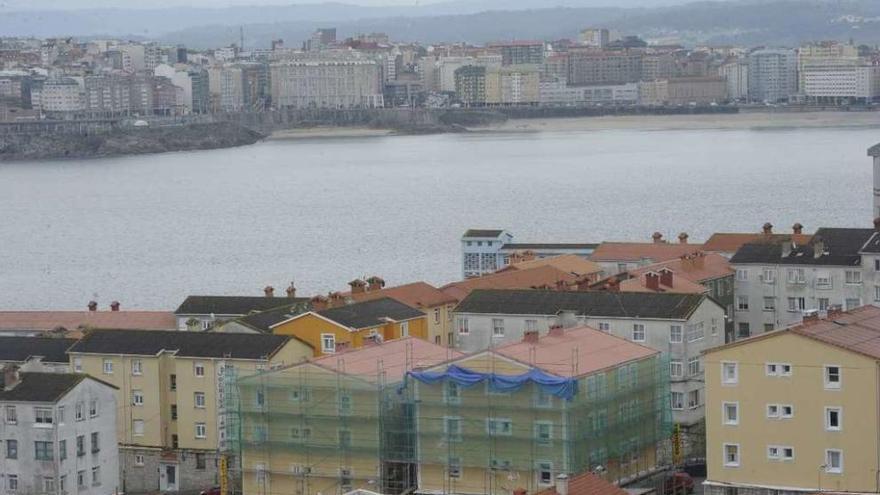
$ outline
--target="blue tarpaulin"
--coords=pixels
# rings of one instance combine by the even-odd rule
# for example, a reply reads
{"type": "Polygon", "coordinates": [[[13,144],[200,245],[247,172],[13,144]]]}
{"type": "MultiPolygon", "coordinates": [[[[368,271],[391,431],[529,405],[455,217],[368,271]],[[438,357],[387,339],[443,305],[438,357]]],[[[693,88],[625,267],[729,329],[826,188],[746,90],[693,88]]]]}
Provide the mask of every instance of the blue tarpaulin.
{"type": "Polygon", "coordinates": [[[529,382],[537,384],[546,392],[558,397],[568,400],[572,400],[577,391],[577,380],[573,378],[566,378],[548,374],[534,368],[525,373],[518,375],[501,375],[493,373],[483,373],[452,365],[442,372],[408,372],[407,375],[423,383],[434,384],[447,380],[464,387],[470,387],[486,381],[489,385],[490,391],[503,393],[517,391],[529,382]]]}

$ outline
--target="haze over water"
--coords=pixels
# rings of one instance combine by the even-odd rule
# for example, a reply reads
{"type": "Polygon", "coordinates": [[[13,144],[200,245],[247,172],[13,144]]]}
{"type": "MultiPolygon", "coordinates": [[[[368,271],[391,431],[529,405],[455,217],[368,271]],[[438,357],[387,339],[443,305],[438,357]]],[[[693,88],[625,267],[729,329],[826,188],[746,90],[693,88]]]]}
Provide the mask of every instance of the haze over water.
{"type": "Polygon", "coordinates": [[[865,149],[880,141],[880,126],[848,128],[652,130],[625,128],[620,129],[273,141],[237,149],[90,160],[0,164],[0,309],[83,309],[96,294],[103,310],[113,300],[121,300],[123,308],[174,309],[187,294],[261,294],[262,287],[273,284],[280,292],[293,279],[302,295],[347,289],[347,281],[366,275],[380,275],[391,285],[423,279],[440,285],[460,277],[460,236],[467,227],[508,228],[519,242],[598,242],[604,240],[646,241],[658,230],[671,239],[684,230],[697,243],[717,231],[756,231],[768,220],[781,232],[800,221],[810,231],[821,226],[871,227],[872,168],[865,149]]]}

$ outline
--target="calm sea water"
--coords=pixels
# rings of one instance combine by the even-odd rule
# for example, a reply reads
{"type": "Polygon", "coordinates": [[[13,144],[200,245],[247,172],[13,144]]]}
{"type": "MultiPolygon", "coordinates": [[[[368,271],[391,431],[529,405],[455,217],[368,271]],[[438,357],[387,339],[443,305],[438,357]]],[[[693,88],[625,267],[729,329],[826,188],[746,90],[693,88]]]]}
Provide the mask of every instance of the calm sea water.
{"type": "Polygon", "coordinates": [[[127,308],[172,309],[188,294],[259,294],[267,283],[281,290],[293,279],[303,294],[345,289],[352,278],[376,274],[393,284],[422,279],[438,284],[454,280],[460,272],[459,236],[469,227],[508,228],[519,241],[594,242],[604,240],[646,240],[658,229],[670,238],[685,230],[696,242],[717,231],[757,231],[766,220],[786,231],[796,220],[807,226],[871,226],[871,167],[865,149],[880,140],[880,127],[765,130],[616,130],[272,141],[238,149],[92,160],[0,164],[0,309],[81,309],[95,296],[103,307],[116,298],[127,308]]]}

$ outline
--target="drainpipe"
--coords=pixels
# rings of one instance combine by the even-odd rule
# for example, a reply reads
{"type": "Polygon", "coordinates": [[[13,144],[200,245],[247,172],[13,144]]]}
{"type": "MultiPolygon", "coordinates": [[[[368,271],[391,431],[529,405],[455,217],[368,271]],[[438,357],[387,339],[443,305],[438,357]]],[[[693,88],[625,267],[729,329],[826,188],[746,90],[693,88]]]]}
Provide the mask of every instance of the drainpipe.
{"type": "MultiPolygon", "coordinates": [[[[876,414],[878,414],[878,419],[880,419],[880,363],[877,363],[876,372],[875,392],[876,404],[876,414]]],[[[876,471],[876,483],[875,492],[880,492],[880,428],[878,428],[877,435],[877,446],[878,452],[875,460],[877,468],[876,471]]],[[[874,424],[877,424],[876,420],[874,424]]]]}

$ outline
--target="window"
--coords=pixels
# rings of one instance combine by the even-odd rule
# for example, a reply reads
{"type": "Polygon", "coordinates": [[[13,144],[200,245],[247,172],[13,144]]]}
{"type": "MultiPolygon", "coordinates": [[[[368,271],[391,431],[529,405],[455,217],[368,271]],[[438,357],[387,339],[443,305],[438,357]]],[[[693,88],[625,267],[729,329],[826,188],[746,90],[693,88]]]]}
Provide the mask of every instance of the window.
{"type": "Polygon", "coordinates": [[[306,428],[292,427],[290,431],[291,438],[295,440],[308,441],[311,437],[311,428],[306,428]]]}
{"type": "Polygon", "coordinates": [[[538,469],[538,480],[539,484],[544,485],[549,485],[553,484],[553,470],[552,463],[545,461],[538,461],[537,465],[538,469]]]}
{"type": "Polygon", "coordinates": [[[804,297],[787,297],[788,305],[788,311],[793,312],[804,311],[806,308],[806,302],[804,297]]]}
{"type": "Polygon", "coordinates": [[[17,424],[17,411],[15,406],[9,405],[5,407],[5,419],[7,424],[17,424]]]}
{"type": "Polygon", "coordinates": [[[195,455],[196,465],[196,469],[199,470],[205,470],[206,468],[206,457],[204,453],[196,453],[195,455]]]}
{"type": "Polygon", "coordinates": [[[338,429],[338,443],[340,447],[351,447],[351,431],[346,429],[338,429]]]}
{"type": "Polygon", "coordinates": [[[688,325],[686,330],[687,334],[686,335],[688,342],[692,342],[700,340],[704,338],[705,334],[704,326],[704,322],[701,321],[696,323],[688,325]]]}
{"type": "Polygon", "coordinates": [[[525,320],[525,330],[528,331],[537,331],[537,320],[528,319],[530,320],[525,320]]]}
{"type": "Polygon", "coordinates": [[[841,450],[833,449],[829,449],[825,451],[825,469],[826,473],[839,474],[843,472],[843,453],[841,450]]]}
{"type": "Polygon", "coordinates": [[[791,377],[793,368],[791,364],[787,363],[765,363],[765,373],[767,376],[780,377],[791,377]]]}
{"type": "Polygon", "coordinates": [[[774,419],[779,417],[779,405],[777,404],[768,404],[767,407],[767,418],[774,419]]]}
{"type": "Polygon", "coordinates": [[[846,311],[850,311],[859,307],[862,305],[861,300],[860,298],[846,298],[845,301],[845,307],[846,311]]]}
{"type": "Polygon", "coordinates": [[[67,475],[61,475],[59,478],[59,486],[60,492],[62,495],[66,495],[68,493],[67,490],[67,475]]]}
{"type": "Polygon", "coordinates": [[[683,362],[680,360],[670,360],[670,377],[675,378],[681,378],[683,375],[683,362]]]}
{"type": "Polygon", "coordinates": [[[103,359],[103,373],[106,374],[113,374],[113,363],[111,359],[103,359]]]}
{"type": "Polygon", "coordinates": [[[95,432],[91,433],[91,452],[94,453],[98,453],[100,450],[99,434],[98,432],[95,432]]]}
{"type": "Polygon", "coordinates": [[[503,337],[505,333],[504,324],[504,319],[492,319],[493,332],[493,336],[498,337],[503,337]]]}
{"type": "Polygon", "coordinates": [[[748,311],[749,309],[749,303],[748,298],[749,297],[740,295],[741,296],[737,296],[737,311],[748,311]]]}
{"type": "Polygon", "coordinates": [[[176,391],[177,389],[177,385],[176,374],[171,374],[169,377],[169,387],[171,391],[176,391]]]}
{"type": "Polygon", "coordinates": [[[7,439],[6,442],[6,459],[18,459],[18,441],[13,439],[7,439]]]}
{"type": "Polygon", "coordinates": [[[89,403],[89,416],[90,418],[94,418],[98,416],[99,408],[98,402],[96,399],[92,399],[89,403]]]}
{"type": "Polygon", "coordinates": [[[326,334],[321,334],[321,339],[322,353],[335,353],[336,345],[335,334],[328,334],[324,333],[326,334]]]}
{"type": "Polygon", "coordinates": [[[673,391],[670,393],[671,403],[671,409],[676,410],[684,410],[684,392],[677,392],[673,391]]]}
{"type": "Polygon", "coordinates": [[[805,274],[804,269],[800,268],[793,269],[787,269],[787,279],[789,284],[801,284],[805,283],[805,274]]]}
{"type": "Polygon", "coordinates": [[[55,492],[55,479],[52,477],[43,477],[42,489],[44,493],[47,493],[51,494],[55,492]]]}
{"type": "Polygon", "coordinates": [[[627,264],[625,263],[618,263],[617,266],[617,273],[623,273],[627,271],[627,264]]]}
{"type": "Polygon", "coordinates": [[[880,301],[880,286],[875,286],[874,289],[874,301],[876,302],[880,301]]]}
{"type": "Polygon", "coordinates": [[[35,453],[35,460],[42,461],[50,461],[54,458],[53,454],[52,443],[44,441],[34,441],[35,453]]]}
{"type": "Polygon", "coordinates": [[[842,409],[839,407],[825,407],[825,429],[828,431],[840,431],[842,427],[842,409]]]}
{"type": "Polygon", "coordinates": [[[434,319],[435,324],[439,324],[441,320],[441,312],[440,308],[434,308],[433,313],[434,319]]]}
{"type": "Polygon", "coordinates": [[[199,439],[203,439],[206,438],[206,424],[202,422],[199,422],[195,423],[195,438],[199,439]]]}
{"type": "Polygon", "coordinates": [[[194,365],[194,375],[197,377],[204,377],[205,375],[205,367],[203,362],[195,362],[194,365]]]}
{"type": "Polygon", "coordinates": [[[548,445],[552,443],[552,436],[553,424],[550,422],[539,422],[541,421],[535,423],[535,435],[536,441],[540,444],[544,445],[548,445]]]}
{"type": "Polygon", "coordinates": [[[740,459],[739,444],[723,444],[723,451],[724,467],[739,467],[740,463],[740,459]]]}
{"type": "Polygon", "coordinates": [[[632,340],[638,342],[644,342],[646,338],[645,331],[645,326],[642,324],[634,324],[632,332],[632,340]]]}
{"type": "Polygon", "coordinates": [[[60,440],[59,443],[59,460],[63,461],[67,459],[67,455],[66,440],[60,440]]]}
{"type": "Polygon", "coordinates": [[[737,281],[748,281],[748,270],[746,269],[737,269],[736,272],[736,277],[737,281]]]}
{"type": "Polygon", "coordinates": [[[16,491],[18,488],[18,475],[14,474],[11,474],[7,475],[7,486],[10,491],[16,491]]]}
{"type": "Polygon", "coordinates": [[[338,413],[341,415],[350,415],[352,411],[352,398],[349,392],[339,392],[338,403],[338,413]]]}
{"type": "Polygon", "coordinates": [[[459,404],[461,400],[461,393],[460,386],[456,383],[451,381],[447,381],[444,386],[444,398],[446,403],[451,404],[459,404]]]}
{"type": "Polygon", "coordinates": [[[776,301],[775,297],[764,297],[763,300],[763,307],[764,311],[775,311],[776,307],[775,302],[776,301]]]}
{"type": "Polygon", "coordinates": [[[692,357],[694,358],[689,358],[688,363],[688,376],[698,376],[701,372],[700,357],[692,357]]]}
{"type": "Polygon", "coordinates": [[[81,457],[85,455],[85,439],[84,435],[80,435],[76,437],[76,443],[77,457],[81,457]]]}
{"type": "Polygon", "coordinates": [[[723,418],[723,423],[726,425],[739,425],[738,412],[738,402],[725,402],[722,404],[723,418]]]}
{"type": "Polygon", "coordinates": [[[410,336],[409,335],[409,322],[401,322],[400,325],[400,334],[401,338],[410,336]]]}
{"type": "Polygon", "coordinates": [[[874,259],[874,271],[880,271],[880,258],[876,259],[874,259]]]}
{"type": "Polygon", "coordinates": [[[775,284],[775,279],[776,271],[773,269],[764,268],[762,272],[762,279],[765,284],[775,284]]]}
{"type": "MultiPolygon", "coordinates": [[[[595,400],[604,398],[606,391],[606,377],[605,373],[598,373],[587,377],[586,383],[587,391],[587,400],[595,400]]],[[[547,405],[552,405],[552,396],[541,388],[538,389],[540,393],[547,396],[550,401],[547,405]]]]}
{"type": "Polygon", "coordinates": [[[793,417],[793,405],[778,405],[779,417],[781,419],[789,419],[793,417]]]}
{"type": "Polygon", "coordinates": [[[838,366],[824,366],[824,389],[841,389],[841,368],[838,366]]]}
{"type": "Polygon", "coordinates": [[[688,408],[693,409],[697,408],[701,405],[700,400],[700,390],[696,389],[688,392],[688,408]]]}
{"type": "Polygon", "coordinates": [[[256,407],[260,407],[261,408],[265,406],[265,394],[264,390],[260,389],[259,389],[255,391],[255,403],[256,407]]]}
{"type": "Polygon", "coordinates": [[[132,375],[137,376],[142,375],[143,372],[142,367],[142,361],[139,359],[134,359],[131,363],[131,371],[132,375]]]}
{"type": "Polygon", "coordinates": [[[78,357],[73,359],[73,362],[74,372],[79,373],[83,372],[82,371],[82,359],[78,357]]]}
{"type": "Polygon", "coordinates": [[[682,327],[681,325],[670,325],[670,343],[681,343],[683,338],[682,327]]]}
{"type": "Polygon", "coordinates": [[[818,308],[821,311],[826,311],[828,310],[830,306],[830,302],[829,298],[817,298],[818,308]]]}
{"type": "Polygon", "coordinates": [[[769,460],[779,460],[781,457],[781,447],[771,445],[767,447],[767,456],[769,460]]]}
{"type": "Polygon", "coordinates": [[[826,271],[820,271],[816,273],[816,289],[832,289],[833,285],[832,277],[830,273],[826,271]]]}
{"type": "Polygon", "coordinates": [[[610,323],[606,322],[599,322],[598,325],[598,329],[601,331],[606,332],[610,332],[610,323]]]}
{"type": "Polygon", "coordinates": [[[469,334],[469,323],[467,318],[462,318],[457,318],[457,322],[458,334],[465,335],[469,334]]]}
{"type": "Polygon", "coordinates": [[[310,389],[306,388],[302,388],[300,389],[292,389],[290,392],[290,400],[294,402],[308,402],[310,399],[310,389]]]}
{"type": "Polygon", "coordinates": [[[77,472],[77,484],[79,488],[85,488],[86,486],[86,475],[84,470],[77,472]]]}
{"type": "Polygon", "coordinates": [[[491,436],[508,436],[512,434],[512,423],[510,419],[492,418],[487,418],[487,433],[491,436]]]}
{"type": "Polygon", "coordinates": [[[847,270],[845,273],[845,284],[862,284],[862,278],[861,271],[855,270],[847,270]]]}
{"type": "Polygon", "coordinates": [[[460,479],[462,474],[461,467],[461,459],[458,457],[450,457],[448,463],[448,469],[447,474],[449,478],[454,479],[460,479]]]}
{"type": "Polygon", "coordinates": [[[136,454],[134,457],[134,465],[140,467],[144,466],[145,462],[144,455],[140,454],[136,454]]]}
{"type": "Polygon", "coordinates": [[[738,383],[738,363],[734,362],[721,362],[722,370],[722,384],[727,385],[732,385],[738,383]]]}
{"type": "Polygon", "coordinates": [[[781,448],[782,456],[782,460],[784,460],[789,461],[794,459],[794,455],[793,448],[791,447],[783,447],[781,448]]]}
{"type": "Polygon", "coordinates": [[[194,395],[194,402],[195,408],[205,408],[206,406],[205,397],[205,393],[203,392],[195,392],[194,395]]]}
{"type": "Polygon", "coordinates": [[[144,421],[141,419],[134,419],[132,422],[132,431],[134,436],[144,436],[144,421]]]}
{"type": "Polygon", "coordinates": [[[460,441],[462,436],[461,419],[458,417],[444,417],[444,432],[446,436],[448,441],[460,441]]]}
{"type": "Polygon", "coordinates": [[[750,336],[750,326],[748,322],[739,322],[737,327],[737,331],[738,337],[743,338],[750,336]]]}
{"type": "Polygon", "coordinates": [[[99,486],[101,483],[100,470],[100,466],[96,466],[91,468],[91,481],[93,486],[99,486]]]}
{"type": "Polygon", "coordinates": [[[132,405],[135,406],[143,406],[144,404],[144,396],[142,391],[140,390],[133,390],[132,393],[132,405]]]}
{"type": "Polygon", "coordinates": [[[765,323],[763,326],[764,332],[770,332],[774,330],[774,324],[770,323],[765,323]]]}

